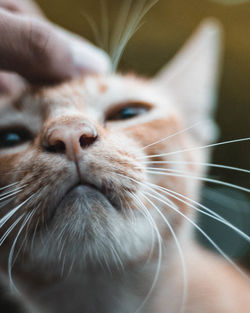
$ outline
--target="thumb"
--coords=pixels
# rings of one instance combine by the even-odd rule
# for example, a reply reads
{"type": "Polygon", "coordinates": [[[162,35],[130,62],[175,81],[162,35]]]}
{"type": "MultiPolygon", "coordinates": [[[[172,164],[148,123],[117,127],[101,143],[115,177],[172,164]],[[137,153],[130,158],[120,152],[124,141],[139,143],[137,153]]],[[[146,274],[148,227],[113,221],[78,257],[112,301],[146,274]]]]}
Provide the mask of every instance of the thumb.
{"type": "Polygon", "coordinates": [[[10,13],[0,8],[0,33],[1,37],[0,44],[0,69],[18,73],[32,83],[52,83],[74,77],[83,73],[96,72],[104,72],[108,70],[110,65],[108,57],[103,51],[76,37],[69,35],[51,24],[34,18],[21,16],[10,13]]]}

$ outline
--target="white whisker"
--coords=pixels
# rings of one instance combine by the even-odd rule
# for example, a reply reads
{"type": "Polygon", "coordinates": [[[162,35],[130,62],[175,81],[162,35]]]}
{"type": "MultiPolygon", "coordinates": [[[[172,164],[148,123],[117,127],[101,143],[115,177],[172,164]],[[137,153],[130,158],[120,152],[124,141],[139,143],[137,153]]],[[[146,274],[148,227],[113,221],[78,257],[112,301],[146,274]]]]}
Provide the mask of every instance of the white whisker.
{"type": "Polygon", "coordinates": [[[96,43],[99,47],[102,47],[102,41],[100,32],[98,27],[95,21],[92,17],[87,14],[83,12],[81,12],[82,16],[85,18],[91,29],[94,36],[94,39],[96,43]]]}
{"type": "Polygon", "coordinates": [[[13,222],[13,223],[7,230],[3,235],[0,240],[0,246],[1,246],[12,231],[22,218],[25,214],[23,213],[22,215],[17,218],[15,222],[13,222]]]}
{"type": "Polygon", "coordinates": [[[227,182],[214,179],[210,178],[191,175],[168,173],[164,172],[156,171],[151,170],[149,171],[146,170],[147,173],[157,175],[162,175],[166,176],[179,177],[193,179],[199,180],[207,182],[225,186],[243,191],[249,193],[250,191],[250,189],[238,185],[232,184],[227,182]]]}
{"type": "Polygon", "coordinates": [[[225,169],[242,172],[245,173],[250,173],[250,170],[245,169],[241,168],[235,167],[219,164],[202,162],[198,162],[180,161],[145,161],[141,163],[144,164],[171,164],[196,165],[201,165],[209,167],[220,168],[225,169]]]}
{"type": "Polygon", "coordinates": [[[170,189],[166,188],[165,188],[151,183],[147,183],[154,188],[163,192],[172,197],[185,204],[186,204],[204,215],[206,215],[215,220],[222,223],[230,228],[240,235],[243,238],[247,241],[250,242],[250,237],[227,220],[223,218],[223,217],[207,207],[196,201],[170,189]],[[196,207],[188,202],[189,201],[193,203],[198,206],[207,211],[207,212],[204,211],[196,207]],[[188,200],[188,201],[185,201],[180,198],[182,198],[188,200]]]}
{"type": "Polygon", "coordinates": [[[114,24],[115,25],[114,30],[112,33],[111,42],[110,41],[111,56],[115,52],[122,38],[122,35],[125,30],[126,25],[131,7],[132,0],[126,0],[128,1],[123,1],[123,2],[120,9],[118,14],[117,15],[116,20],[114,24]]]}
{"type": "Polygon", "coordinates": [[[141,304],[137,309],[135,312],[135,313],[139,313],[146,303],[151,295],[155,287],[159,277],[162,260],[162,239],[156,224],[149,211],[140,199],[139,197],[138,197],[133,193],[134,198],[141,204],[140,208],[142,209],[146,217],[148,217],[146,219],[147,221],[149,217],[150,223],[152,223],[153,228],[157,237],[158,247],[159,248],[158,253],[158,260],[156,269],[153,281],[149,290],[146,296],[141,304]]]}
{"type": "MultiPolygon", "coordinates": [[[[148,12],[159,0],[152,0],[149,4],[145,4],[147,0],[142,0],[144,1],[139,1],[132,10],[131,6],[129,1],[129,6],[127,6],[126,12],[123,19],[123,13],[121,17],[125,22],[128,17],[125,15],[128,14],[131,9],[131,16],[128,21],[127,26],[126,26],[121,34],[122,35],[118,37],[116,37],[120,39],[115,41],[118,43],[114,46],[113,44],[113,48],[111,52],[111,56],[113,67],[113,71],[115,71],[126,46],[129,41],[134,34],[138,29],[140,27],[140,23],[143,18],[148,12]]],[[[120,23],[117,25],[121,24],[120,29],[124,26],[120,23]]]]}
{"type": "Polygon", "coordinates": [[[202,194],[206,199],[208,199],[214,203],[218,204],[228,209],[237,211],[237,213],[242,212],[249,212],[248,205],[247,205],[249,201],[246,197],[242,198],[242,193],[240,198],[235,198],[231,193],[229,194],[225,194],[224,192],[225,190],[216,189],[210,188],[206,186],[203,191],[202,194]]]}
{"type": "Polygon", "coordinates": [[[115,261],[117,267],[119,270],[119,268],[124,271],[124,265],[116,249],[112,243],[110,247],[113,253],[113,258],[115,261]]]}
{"type": "MultiPolygon", "coordinates": [[[[152,236],[150,252],[149,253],[148,260],[152,257],[154,248],[155,239],[155,235],[158,230],[158,229],[150,213],[147,209],[144,204],[140,199],[135,193],[131,193],[131,195],[139,205],[139,209],[137,206],[137,209],[142,213],[146,220],[149,224],[151,229],[152,236]],[[139,210],[141,209],[142,211],[139,210]],[[143,209],[144,207],[144,211],[143,209]]],[[[136,228],[136,223],[135,226],[136,228]]]]}
{"type": "Polygon", "coordinates": [[[9,212],[2,218],[0,220],[0,228],[3,227],[3,226],[15,213],[29,201],[33,196],[32,194],[30,197],[17,206],[9,212]]]}
{"type": "Polygon", "coordinates": [[[163,138],[152,143],[147,145],[142,148],[143,150],[147,148],[162,142],[167,140],[178,135],[188,131],[189,130],[193,128],[202,123],[204,123],[204,121],[201,121],[197,122],[191,126],[188,127],[179,131],[175,132],[175,133],[163,138]]]}
{"type": "Polygon", "coordinates": [[[12,197],[17,194],[21,192],[22,190],[23,192],[23,187],[20,187],[16,189],[15,190],[7,192],[2,195],[0,195],[0,201],[3,201],[11,197],[12,197]]]}
{"type": "Polygon", "coordinates": [[[180,153],[193,151],[203,149],[214,147],[227,144],[236,143],[247,141],[249,141],[250,139],[248,136],[247,138],[243,138],[232,140],[221,142],[216,143],[203,146],[196,147],[190,148],[185,149],[171,152],[159,154],[152,155],[148,155],[142,156],[138,158],[139,160],[141,159],[157,157],[167,156],[174,155],[180,153]]]}
{"type": "Polygon", "coordinates": [[[150,196],[159,201],[167,205],[179,214],[196,228],[208,241],[221,255],[229,264],[231,264],[234,269],[238,272],[248,281],[250,281],[249,277],[244,273],[236,263],[232,261],[228,255],[218,246],[206,232],[191,219],[183,213],[180,211],[176,209],[174,205],[170,206],[169,203],[161,199],[162,196],[157,192],[154,190],[158,197],[155,196],[149,193],[146,193],[150,196]]]}
{"type": "Polygon", "coordinates": [[[101,21],[102,39],[102,43],[101,47],[104,48],[105,51],[109,51],[109,20],[107,8],[106,3],[104,0],[100,0],[101,10],[101,21]]]}
{"type": "Polygon", "coordinates": [[[8,262],[8,270],[10,285],[11,290],[14,291],[18,293],[18,292],[17,288],[16,288],[12,278],[12,267],[13,263],[12,263],[15,247],[20,235],[27,223],[32,217],[35,213],[36,210],[34,208],[32,211],[27,214],[16,236],[12,244],[9,255],[8,262]]]}
{"type": "Polygon", "coordinates": [[[163,203],[171,208],[185,219],[199,231],[208,241],[221,255],[228,263],[232,265],[234,269],[240,273],[247,281],[250,281],[249,277],[238,267],[236,263],[234,263],[226,253],[218,246],[206,232],[191,219],[179,210],[176,207],[172,201],[166,198],[149,185],[144,184],[137,181],[130,177],[126,176],[122,174],[118,174],[119,176],[124,177],[139,184],[140,185],[145,187],[146,186],[157,195],[157,197],[147,192],[144,192],[147,194],[157,200],[163,203]],[[172,206],[170,203],[168,202],[172,202],[172,206]],[[164,198],[164,200],[161,199],[164,198]]]}
{"type": "Polygon", "coordinates": [[[0,188],[0,191],[7,189],[18,184],[20,182],[16,182],[12,183],[3,187],[0,188]]]}
{"type": "Polygon", "coordinates": [[[182,248],[178,239],[175,233],[173,228],[170,223],[160,210],[156,206],[150,199],[143,194],[141,195],[150,202],[152,206],[156,209],[157,212],[161,217],[169,229],[173,237],[180,257],[182,270],[183,278],[183,285],[182,300],[181,304],[180,313],[184,312],[184,309],[187,298],[188,282],[187,268],[186,267],[185,260],[182,248]]]}

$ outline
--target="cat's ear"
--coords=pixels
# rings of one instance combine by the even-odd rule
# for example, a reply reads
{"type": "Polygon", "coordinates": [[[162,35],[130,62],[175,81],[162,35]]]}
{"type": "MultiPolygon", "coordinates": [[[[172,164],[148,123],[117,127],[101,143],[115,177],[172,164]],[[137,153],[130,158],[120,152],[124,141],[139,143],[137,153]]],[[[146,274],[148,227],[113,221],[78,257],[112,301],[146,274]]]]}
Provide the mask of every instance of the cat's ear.
{"type": "Polygon", "coordinates": [[[201,123],[199,127],[195,127],[198,131],[197,133],[203,141],[212,141],[215,139],[217,130],[212,117],[217,96],[218,79],[220,71],[220,61],[221,51],[222,33],[221,28],[218,22],[212,19],[206,19],[200,26],[191,38],[169,64],[162,69],[154,79],[156,83],[172,93],[176,100],[177,104],[187,120],[189,125],[197,122],[206,120],[206,123],[201,123]]]}

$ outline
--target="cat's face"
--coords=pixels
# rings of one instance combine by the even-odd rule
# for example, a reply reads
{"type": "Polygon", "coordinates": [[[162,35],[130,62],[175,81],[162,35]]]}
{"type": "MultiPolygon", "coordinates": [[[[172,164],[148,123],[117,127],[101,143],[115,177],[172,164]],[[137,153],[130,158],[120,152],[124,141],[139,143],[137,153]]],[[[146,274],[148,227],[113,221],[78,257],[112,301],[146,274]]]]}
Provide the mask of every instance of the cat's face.
{"type": "Polygon", "coordinates": [[[187,206],[173,198],[161,193],[157,185],[195,199],[199,191],[199,184],[194,180],[175,175],[179,171],[200,175],[203,170],[192,162],[203,162],[204,154],[189,150],[199,142],[198,137],[183,131],[190,123],[184,122],[187,117],[171,90],[158,81],[165,79],[146,80],[130,76],[111,75],[103,76],[94,75],[58,86],[30,92],[12,103],[3,103],[0,108],[0,184],[2,188],[1,237],[16,223],[5,243],[8,251],[18,235],[17,245],[24,245],[23,250],[31,254],[33,258],[48,264],[52,262],[81,265],[88,263],[115,263],[133,261],[148,255],[157,237],[157,231],[167,240],[172,240],[171,233],[162,217],[163,214],[178,233],[183,227],[183,219],[177,210],[190,216],[191,210],[187,206]],[[168,176],[157,173],[152,167],[166,170],[168,176]],[[182,153],[170,154],[181,150],[188,150],[182,153]]]}

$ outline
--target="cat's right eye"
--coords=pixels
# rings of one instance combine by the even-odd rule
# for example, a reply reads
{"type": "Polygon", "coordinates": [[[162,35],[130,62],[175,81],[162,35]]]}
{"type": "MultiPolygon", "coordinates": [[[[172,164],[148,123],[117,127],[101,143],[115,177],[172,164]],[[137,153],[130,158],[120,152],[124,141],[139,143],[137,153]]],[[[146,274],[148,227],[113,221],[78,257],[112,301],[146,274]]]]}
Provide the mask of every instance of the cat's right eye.
{"type": "Polygon", "coordinates": [[[31,140],[32,139],[32,135],[31,134],[27,129],[21,128],[16,128],[14,129],[10,129],[0,130],[0,149],[10,148],[15,147],[24,143],[31,140]]]}
{"type": "Polygon", "coordinates": [[[152,108],[149,104],[142,102],[130,102],[128,103],[124,103],[116,108],[114,108],[107,113],[106,116],[106,121],[118,121],[130,119],[146,113],[152,108]]]}

